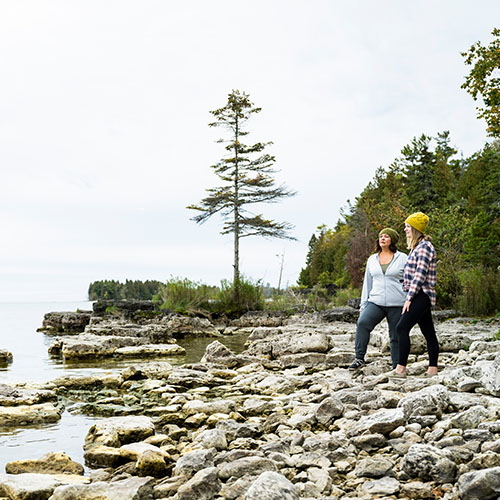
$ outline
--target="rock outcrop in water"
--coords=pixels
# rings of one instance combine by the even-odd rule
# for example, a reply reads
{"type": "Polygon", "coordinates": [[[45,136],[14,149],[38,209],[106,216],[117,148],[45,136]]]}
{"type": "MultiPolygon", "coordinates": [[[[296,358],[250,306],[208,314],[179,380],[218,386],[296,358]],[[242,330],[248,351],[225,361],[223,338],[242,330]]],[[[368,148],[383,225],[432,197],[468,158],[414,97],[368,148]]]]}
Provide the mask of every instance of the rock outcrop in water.
{"type": "MultiPolygon", "coordinates": [[[[458,318],[436,324],[442,350],[438,377],[423,377],[427,363],[418,327],[413,332],[407,379],[395,380],[386,376],[391,365],[385,324],[374,330],[365,368],[353,374],[346,368],[353,358],[354,322],[343,311],[293,318],[257,320],[261,326],[252,326],[250,318],[231,329],[246,328],[250,333],[246,351],[236,355],[216,340],[208,347],[201,363],[174,367],[164,362],[142,362],[118,373],[88,377],[62,377],[35,390],[57,395],[58,401],[73,412],[110,417],[96,422],[82,441],[87,465],[92,469],[86,483],[69,484],[52,474],[29,474],[29,484],[43,483],[43,495],[34,498],[61,500],[95,498],[149,500],[153,498],[235,500],[375,499],[494,499],[500,497],[500,343],[495,339],[500,327],[500,320],[476,321],[458,318]]],[[[15,474],[0,475],[0,495],[15,499],[12,483],[20,484],[15,474]]]]}

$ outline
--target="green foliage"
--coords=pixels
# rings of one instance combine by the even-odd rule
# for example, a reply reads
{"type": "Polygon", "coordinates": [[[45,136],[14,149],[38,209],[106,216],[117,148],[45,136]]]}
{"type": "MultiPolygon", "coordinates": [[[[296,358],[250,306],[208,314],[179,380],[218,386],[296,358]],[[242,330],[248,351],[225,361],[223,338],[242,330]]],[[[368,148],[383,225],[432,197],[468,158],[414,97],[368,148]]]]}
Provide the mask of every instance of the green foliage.
{"type": "Polygon", "coordinates": [[[241,275],[236,285],[224,279],[212,308],[217,312],[225,314],[230,317],[237,316],[249,311],[253,311],[262,310],[264,306],[264,300],[262,290],[261,282],[254,283],[241,275]]]}
{"type": "Polygon", "coordinates": [[[301,272],[299,279],[299,285],[309,286],[319,284],[323,286],[330,284],[334,284],[342,286],[348,283],[348,277],[346,273],[344,260],[347,252],[347,242],[349,234],[349,229],[347,225],[343,224],[337,226],[336,230],[332,230],[320,225],[318,229],[319,233],[310,239],[310,262],[301,272]]]}
{"type": "Polygon", "coordinates": [[[215,288],[204,284],[191,281],[185,278],[172,278],[165,283],[160,289],[159,294],[163,302],[161,307],[164,309],[171,309],[182,314],[191,313],[201,309],[210,310],[210,301],[214,299],[216,292],[215,288]]]}
{"type": "Polygon", "coordinates": [[[486,316],[491,315],[499,311],[500,307],[500,273],[487,268],[475,267],[460,272],[459,276],[462,287],[462,292],[458,300],[458,305],[461,311],[466,315],[479,316],[486,316]]]}
{"type": "Polygon", "coordinates": [[[481,96],[485,107],[477,107],[478,117],[486,119],[488,135],[495,137],[500,137],[500,79],[498,75],[498,69],[500,66],[500,30],[495,28],[492,32],[494,39],[488,46],[483,46],[479,41],[472,45],[468,51],[461,54],[465,59],[465,64],[472,67],[462,86],[467,92],[469,92],[475,101],[481,96]]]}
{"type": "Polygon", "coordinates": [[[127,280],[123,283],[113,280],[95,281],[89,285],[88,294],[89,300],[125,300],[129,299],[140,300],[151,300],[158,292],[163,283],[153,280],[148,280],[143,282],[138,280],[135,281],[127,280]]]}
{"type": "MultiPolygon", "coordinates": [[[[500,142],[494,142],[467,159],[456,159],[457,149],[451,146],[448,132],[442,132],[434,138],[422,135],[403,148],[400,156],[385,170],[379,167],[373,179],[349,208],[333,230],[321,226],[310,241],[305,267],[301,272],[298,283],[309,288],[325,286],[329,281],[345,288],[349,286],[361,287],[367,257],[374,251],[374,243],[381,228],[391,226],[400,233],[399,249],[406,251],[403,223],[405,218],[414,211],[425,211],[430,218],[429,231],[437,252],[437,307],[457,307],[459,301],[462,308],[470,313],[485,315],[499,308],[498,289],[494,285],[500,262],[500,142]],[[485,287],[479,286],[482,279],[485,287]]],[[[310,300],[318,304],[322,298],[315,294],[310,300]]]]}

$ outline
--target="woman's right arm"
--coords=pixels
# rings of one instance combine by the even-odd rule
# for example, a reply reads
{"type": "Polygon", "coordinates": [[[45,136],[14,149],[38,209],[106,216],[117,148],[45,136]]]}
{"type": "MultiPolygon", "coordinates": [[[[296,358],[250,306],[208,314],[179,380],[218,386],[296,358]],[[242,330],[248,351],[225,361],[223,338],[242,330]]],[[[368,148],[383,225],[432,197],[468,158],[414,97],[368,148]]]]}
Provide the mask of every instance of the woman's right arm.
{"type": "Polygon", "coordinates": [[[370,257],[366,264],[362,290],[360,306],[360,311],[362,311],[366,306],[370,292],[372,287],[373,281],[372,275],[370,271],[370,257]]]}

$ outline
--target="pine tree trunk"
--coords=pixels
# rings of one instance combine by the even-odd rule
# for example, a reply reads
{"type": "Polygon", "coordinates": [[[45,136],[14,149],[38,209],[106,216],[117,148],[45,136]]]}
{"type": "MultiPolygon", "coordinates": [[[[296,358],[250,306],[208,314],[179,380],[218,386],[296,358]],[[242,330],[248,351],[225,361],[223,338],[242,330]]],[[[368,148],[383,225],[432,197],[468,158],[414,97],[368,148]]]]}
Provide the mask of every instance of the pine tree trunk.
{"type": "Polygon", "coordinates": [[[235,154],[235,164],[234,187],[234,261],[233,268],[234,266],[233,283],[233,300],[238,303],[239,295],[239,282],[240,278],[239,273],[239,208],[238,200],[239,198],[238,187],[239,189],[238,180],[239,182],[238,173],[238,146],[239,134],[238,119],[236,116],[235,137],[235,142],[234,146],[235,154]]]}

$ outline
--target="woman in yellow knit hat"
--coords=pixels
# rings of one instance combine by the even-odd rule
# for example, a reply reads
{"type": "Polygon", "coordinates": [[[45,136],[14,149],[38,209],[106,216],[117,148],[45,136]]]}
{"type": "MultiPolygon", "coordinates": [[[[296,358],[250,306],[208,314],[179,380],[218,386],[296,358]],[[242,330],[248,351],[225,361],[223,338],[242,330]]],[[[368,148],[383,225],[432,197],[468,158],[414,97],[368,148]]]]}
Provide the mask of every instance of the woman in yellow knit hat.
{"type": "Polygon", "coordinates": [[[435,305],[436,299],[435,287],[436,283],[436,253],[429,237],[425,233],[429,220],[428,216],[421,212],[417,212],[410,215],[405,222],[405,230],[408,246],[411,251],[405,264],[404,273],[403,290],[407,293],[401,316],[396,328],[399,342],[399,363],[391,375],[398,378],[406,377],[406,367],[410,349],[410,331],[417,323],[426,340],[429,359],[429,365],[426,375],[431,376],[438,374],[439,343],[437,339],[430,308],[435,305]]]}

